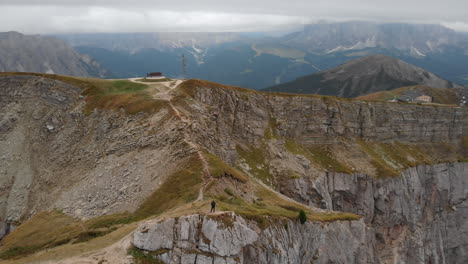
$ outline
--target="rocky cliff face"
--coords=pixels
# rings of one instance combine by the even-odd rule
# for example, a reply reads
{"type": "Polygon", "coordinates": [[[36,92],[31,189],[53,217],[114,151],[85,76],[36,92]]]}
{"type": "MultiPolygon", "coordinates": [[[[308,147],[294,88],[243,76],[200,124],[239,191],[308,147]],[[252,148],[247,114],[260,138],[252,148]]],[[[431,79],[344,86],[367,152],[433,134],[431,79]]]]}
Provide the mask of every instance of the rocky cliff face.
{"type": "Polygon", "coordinates": [[[9,72],[37,72],[86,77],[95,77],[102,78],[107,76],[108,74],[96,61],[89,56],[80,54],[63,41],[52,37],[26,35],[16,32],[0,32],[0,71],[9,72]]]}
{"type": "Polygon", "coordinates": [[[198,106],[185,112],[200,125],[193,127],[194,134],[209,150],[229,161],[236,162],[235,144],[250,144],[257,146],[267,139],[266,135],[270,128],[275,136],[270,140],[279,143],[284,143],[284,139],[293,139],[305,145],[324,144],[337,144],[346,140],[359,138],[366,141],[391,143],[396,142],[425,145],[444,143],[455,146],[454,152],[464,152],[462,141],[468,130],[468,117],[466,108],[460,107],[439,107],[427,105],[405,104],[382,102],[367,102],[356,100],[345,100],[316,96],[271,95],[267,93],[250,93],[237,89],[210,88],[206,84],[194,82],[192,89],[194,99],[198,106]]]}
{"type": "Polygon", "coordinates": [[[83,114],[85,105],[80,88],[52,79],[34,76],[1,76],[0,84],[0,234],[4,232],[8,225],[17,223],[35,213],[53,208],[60,208],[63,212],[81,218],[88,218],[104,214],[126,211],[132,211],[163,182],[173,169],[192,151],[181,142],[181,134],[175,133],[178,123],[165,123],[171,114],[166,108],[149,117],[145,114],[128,115],[121,111],[96,111],[87,115],[83,114]]]}
{"type": "MultiPolygon", "coordinates": [[[[165,263],[443,263],[463,263],[468,261],[466,241],[468,226],[466,220],[468,213],[466,207],[468,192],[465,187],[468,182],[467,163],[454,162],[431,165],[419,165],[405,169],[396,177],[379,179],[364,173],[342,173],[327,171],[319,171],[309,168],[302,171],[305,175],[298,178],[284,178],[270,183],[282,193],[302,203],[323,209],[356,213],[362,216],[362,220],[327,223],[308,223],[304,225],[290,220],[272,220],[266,228],[234,214],[213,216],[196,215],[150,222],[141,225],[134,235],[134,245],[139,249],[150,252],[165,263]]],[[[282,139],[271,139],[274,143],[264,143],[266,131],[271,124],[269,118],[274,116],[279,124],[275,125],[276,134],[285,137],[294,138],[303,144],[316,144],[320,142],[336,144],[339,137],[359,137],[365,140],[386,142],[395,140],[412,144],[458,143],[465,134],[467,122],[465,108],[451,108],[425,107],[423,112],[419,105],[381,103],[343,102],[331,103],[315,97],[276,97],[258,94],[246,95],[233,88],[217,90],[201,85],[194,92],[194,98],[203,104],[214,106],[211,113],[204,111],[205,133],[199,134],[206,146],[225,146],[211,150],[226,160],[241,166],[245,165],[233,145],[248,141],[253,146],[263,144],[263,150],[276,154],[269,163],[269,173],[275,175],[275,170],[282,168],[296,168],[295,162],[310,167],[314,166],[297,155],[295,160],[289,159],[287,151],[280,147],[282,139]]],[[[459,154],[463,155],[463,149],[459,149],[459,154]]]]}
{"type": "Polygon", "coordinates": [[[1,76],[0,81],[0,234],[5,233],[8,227],[37,212],[57,208],[69,215],[87,219],[101,215],[134,210],[195,153],[200,156],[213,154],[248,177],[250,182],[214,178],[211,182],[223,182],[221,191],[231,188],[233,193],[245,193],[240,203],[251,204],[257,202],[253,187],[258,178],[280,197],[287,196],[319,213],[328,214],[332,211],[353,212],[363,217],[359,220],[320,222],[310,221],[303,225],[289,218],[264,216],[264,221],[255,221],[238,213],[224,212],[212,215],[171,213],[177,217],[161,216],[143,223],[132,236],[133,245],[143,254],[147,252],[166,263],[463,263],[467,261],[467,192],[466,133],[468,126],[468,112],[466,108],[380,102],[366,102],[314,96],[275,95],[255,92],[198,81],[187,81],[173,91],[173,99],[154,113],[127,114],[121,109],[84,111],[88,99],[81,95],[82,90],[68,83],[38,76],[1,76]]]}
{"type": "Polygon", "coordinates": [[[303,225],[295,221],[287,220],[279,222],[272,222],[270,226],[264,229],[259,228],[255,223],[232,213],[207,216],[197,215],[184,216],[177,219],[168,219],[161,222],[149,222],[142,224],[134,234],[133,241],[134,246],[145,251],[158,251],[156,258],[166,263],[220,263],[272,263],[276,264],[285,263],[374,263],[373,249],[369,240],[373,240],[366,231],[366,226],[363,221],[347,222],[337,222],[324,224],[308,222],[303,225]]]}
{"type": "Polygon", "coordinates": [[[350,175],[335,173],[326,174],[314,180],[296,180],[287,192],[296,196],[295,199],[316,206],[339,211],[351,211],[364,216],[360,221],[341,221],[330,223],[320,223],[308,222],[302,226],[298,221],[284,220],[272,220],[267,227],[260,228],[256,222],[246,220],[232,213],[207,216],[195,215],[143,223],[134,234],[133,245],[141,250],[157,252],[156,257],[165,263],[419,263],[464,263],[468,261],[466,238],[468,234],[468,224],[466,220],[468,216],[467,204],[468,192],[466,188],[468,163],[456,163],[454,164],[422,165],[406,170],[399,178],[378,180],[363,174],[350,175]]]}

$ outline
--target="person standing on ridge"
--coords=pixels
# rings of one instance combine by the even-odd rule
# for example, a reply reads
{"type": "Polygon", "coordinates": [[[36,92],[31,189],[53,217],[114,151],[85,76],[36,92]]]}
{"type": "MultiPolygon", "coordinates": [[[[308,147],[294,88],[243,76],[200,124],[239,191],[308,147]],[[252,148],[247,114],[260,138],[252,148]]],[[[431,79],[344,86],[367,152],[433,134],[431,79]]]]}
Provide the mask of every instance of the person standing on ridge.
{"type": "Polygon", "coordinates": [[[216,202],[213,200],[211,203],[211,209],[210,213],[214,213],[215,212],[216,202]]]}

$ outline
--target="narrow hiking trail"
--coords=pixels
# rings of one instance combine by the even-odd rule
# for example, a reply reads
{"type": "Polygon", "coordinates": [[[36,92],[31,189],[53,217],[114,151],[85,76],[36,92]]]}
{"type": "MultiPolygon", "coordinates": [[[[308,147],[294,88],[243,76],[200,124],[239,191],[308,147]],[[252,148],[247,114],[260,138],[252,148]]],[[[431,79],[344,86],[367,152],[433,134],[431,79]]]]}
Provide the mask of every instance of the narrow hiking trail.
{"type": "Polygon", "coordinates": [[[182,129],[183,137],[183,141],[189,146],[196,151],[198,157],[202,164],[203,168],[203,179],[202,186],[200,187],[198,196],[196,201],[202,201],[204,198],[204,193],[206,189],[209,185],[214,179],[211,174],[209,164],[205,156],[201,147],[193,141],[189,129],[193,124],[192,120],[191,120],[185,115],[173,104],[172,99],[173,96],[171,92],[179,85],[183,82],[183,80],[179,80],[164,82],[159,82],[155,83],[136,81],[142,78],[132,78],[127,80],[129,80],[133,82],[145,84],[150,87],[150,93],[155,99],[164,100],[168,102],[171,109],[174,113],[177,119],[179,119],[184,125],[182,129]]]}
{"type": "MultiPolygon", "coordinates": [[[[179,119],[184,125],[182,129],[183,131],[183,141],[193,149],[196,151],[197,155],[203,166],[203,183],[199,190],[199,193],[196,201],[202,201],[204,198],[204,192],[209,185],[214,179],[211,174],[210,167],[201,147],[193,141],[189,130],[194,123],[176,107],[171,100],[173,96],[171,93],[177,86],[184,81],[180,80],[154,83],[143,82],[137,81],[137,77],[129,80],[134,82],[146,84],[146,85],[150,86],[150,93],[155,99],[164,100],[168,102],[177,119],[179,119]]],[[[293,199],[288,197],[269,186],[260,180],[251,175],[250,177],[257,183],[263,187],[274,193],[281,198],[298,205],[304,206],[304,204],[298,202],[293,199]]],[[[327,211],[322,209],[313,207],[313,209],[319,211],[327,211]]]]}

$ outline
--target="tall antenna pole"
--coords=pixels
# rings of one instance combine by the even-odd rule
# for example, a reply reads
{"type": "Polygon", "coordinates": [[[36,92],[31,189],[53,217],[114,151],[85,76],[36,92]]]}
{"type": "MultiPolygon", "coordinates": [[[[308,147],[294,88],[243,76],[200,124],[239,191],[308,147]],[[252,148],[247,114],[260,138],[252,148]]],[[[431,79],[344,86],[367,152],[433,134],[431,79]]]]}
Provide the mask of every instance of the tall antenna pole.
{"type": "Polygon", "coordinates": [[[188,79],[187,78],[186,63],[186,59],[184,54],[182,54],[182,60],[183,76],[184,80],[188,79]]]}

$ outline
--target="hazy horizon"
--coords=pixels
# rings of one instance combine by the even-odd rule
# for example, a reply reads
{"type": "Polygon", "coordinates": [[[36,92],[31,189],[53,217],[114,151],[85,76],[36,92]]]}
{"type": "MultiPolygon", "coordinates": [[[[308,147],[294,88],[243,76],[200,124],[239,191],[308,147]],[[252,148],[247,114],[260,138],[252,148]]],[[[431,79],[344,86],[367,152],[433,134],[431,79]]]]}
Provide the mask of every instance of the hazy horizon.
{"type": "Polygon", "coordinates": [[[26,0],[10,1],[0,0],[0,31],[16,31],[28,34],[87,33],[180,32],[272,32],[293,31],[299,29],[304,25],[326,20],[328,22],[365,21],[386,23],[440,24],[457,31],[468,32],[468,1],[413,0],[409,1],[397,0],[392,1],[348,0],[349,1],[333,0],[325,2],[315,2],[303,0],[283,1],[274,0],[240,1],[225,1],[203,0],[194,2],[185,0],[159,1],[139,0],[135,1],[85,0],[81,1],[35,0],[26,0]]]}

